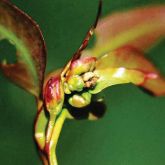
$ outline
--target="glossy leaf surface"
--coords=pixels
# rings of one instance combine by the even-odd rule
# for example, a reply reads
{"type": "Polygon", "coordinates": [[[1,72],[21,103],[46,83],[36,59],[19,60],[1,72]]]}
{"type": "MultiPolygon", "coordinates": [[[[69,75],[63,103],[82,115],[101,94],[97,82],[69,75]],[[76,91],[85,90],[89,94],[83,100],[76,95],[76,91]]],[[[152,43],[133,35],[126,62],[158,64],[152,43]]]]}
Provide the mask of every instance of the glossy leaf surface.
{"type": "Polygon", "coordinates": [[[136,85],[141,86],[152,92],[155,95],[161,95],[165,94],[165,79],[161,76],[159,72],[149,60],[144,57],[143,53],[134,48],[133,48],[129,46],[125,46],[109,53],[99,58],[97,62],[96,67],[95,73],[100,77],[98,81],[98,85],[96,85],[96,87],[93,91],[93,93],[97,93],[101,91],[103,89],[109,86],[111,86],[117,84],[128,83],[132,83],[136,85]]]}

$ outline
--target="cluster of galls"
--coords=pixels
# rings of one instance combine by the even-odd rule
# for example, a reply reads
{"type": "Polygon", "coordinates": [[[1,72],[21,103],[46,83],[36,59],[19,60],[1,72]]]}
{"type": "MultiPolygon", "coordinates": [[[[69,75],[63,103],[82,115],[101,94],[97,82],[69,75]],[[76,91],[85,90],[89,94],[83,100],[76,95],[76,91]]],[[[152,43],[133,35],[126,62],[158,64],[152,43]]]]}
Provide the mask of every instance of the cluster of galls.
{"type": "MultiPolygon", "coordinates": [[[[65,107],[70,111],[68,112],[74,113],[73,111],[77,110],[79,111],[81,110],[85,112],[84,108],[92,104],[93,107],[96,107],[93,104],[98,104],[98,103],[103,107],[101,99],[96,100],[91,103],[92,95],[90,92],[91,89],[95,87],[99,78],[94,72],[97,59],[94,57],[84,57],[73,61],[69,66],[69,68],[64,68],[67,70],[66,71],[62,77],[63,71],[58,74],[52,75],[46,83],[45,87],[44,88],[44,99],[47,110],[51,113],[52,112],[56,114],[57,115],[60,111],[60,110],[65,107]]],[[[76,118],[77,117],[72,114],[72,116],[76,118]]],[[[92,111],[92,107],[87,107],[91,109],[92,111]]]]}
{"type": "Polygon", "coordinates": [[[89,91],[89,89],[93,88],[96,84],[98,78],[93,72],[95,68],[96,58],[92,57],[87,57],[85,58],[79,59],[74,61],[71,65],[70,68],[66,74],[65,78],[64,87],[64,93],[66,94],[70,94],[74,93],[69,99],[68,101],[70,105],[71,105],[74,107],[81,108],[86,106],[90,104],[91,100],[91,94],[89,91]]]}

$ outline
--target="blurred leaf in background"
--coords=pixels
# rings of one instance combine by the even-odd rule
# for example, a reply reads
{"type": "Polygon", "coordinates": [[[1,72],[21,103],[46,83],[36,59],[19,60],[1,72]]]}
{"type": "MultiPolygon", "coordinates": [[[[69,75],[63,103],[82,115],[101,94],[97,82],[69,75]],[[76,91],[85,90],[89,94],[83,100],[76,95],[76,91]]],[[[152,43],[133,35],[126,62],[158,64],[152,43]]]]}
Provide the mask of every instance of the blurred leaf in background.
{"type": "MultiPolygon", "coordinates": [[[[165,147],[163,144],[165,143],[165,107],[165,97],[155,98],[145,94],[136,87],[128,84],[111,87],[103,93],[107,106],[107,112],[104,118],[96,122],[84,121],[68,121],[65,123],[57,149],[57,154],[60,165],[79,165],[83,164],[95,165],[99,164],[108,165],[110,164],[115,165],[165,165],[165,159],[164,155],[165,147]]],[[[28,14],[40,25],[46,42],[48,51],[47,72],[58,68],[68,61],[72,55],[79,46],[84,36],[95,16],[98,4],[98,0],[89,1],[73,0],[75,1],[59,0],[54,1],[50,0],[45,1],[43,0],[34,1],[30,0],[26,1],[13,0],[11,1],[28,14]]],[[[1,92],[0,107],[1,111],[0,120],[0,140],[1,144],[0,151],[0,164],[11,165],[41,164],[36,151],[33,139],[33,123],[36,112],[36,107],[34,98],[29,94],[9,82],[1,74],[1,92]]],[[[133,1],[127,0],[123,1],[119,0],[114,1],[103,0],[103,16],[117,11],[124,10],[139,6],[156,3],[157,4],[165,3],[165,0],[147,0],[143,1],[139,0],[133,1]]],[[[163,41],[155,48],[153,48],[148,56],[165,75],[165,70],[164,63],[165,59],[164,55],[165,51],[164,45],[165,41],[163,41]]],[[[0,47],[0,54],[14,54],[15,50],[11,45],[1,42],[0,47]]],[[[8,59],[13,60],[12,55],[8,59]]]]}

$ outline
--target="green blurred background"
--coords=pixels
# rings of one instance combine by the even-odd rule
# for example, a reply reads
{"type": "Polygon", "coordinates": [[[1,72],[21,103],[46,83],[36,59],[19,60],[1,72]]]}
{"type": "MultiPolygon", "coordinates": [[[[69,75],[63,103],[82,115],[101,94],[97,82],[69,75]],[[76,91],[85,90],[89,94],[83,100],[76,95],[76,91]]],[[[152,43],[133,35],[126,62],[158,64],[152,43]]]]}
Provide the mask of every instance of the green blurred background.
{"type": "MultiPolygon", "coordinates": [[[[104,117],[100,120],[95,122],[85,121],[66,121],[63,128],[57,149],[57,154],[60,165],[150,165],[165,165],[165,97],[155,98],[145,94],[132,84],[115,86],[108,89],[103,93],[107,106],[107,111],[104,117]]],[[[95,18],[98,4],[98,0],[45,0],[12,0],[13,3],[33,17],[41,27],[47,46],[48,54],[47,67],[47,71],[51,71],[64,65],[70,58],[75,51],[79,46],[86,32],[95,18]]],[[[36,112],[36,107],[34,98],[23,90],[15,86],[5,79],[1,73],[0,78],[0,91],[1,95],[0,104],[0,165],[37,165],[41,164],[40,160],[37,153],[33,139],[33,123],[36,112]]],[[[133,7],[140,6],[147,4],[158,3],[165,3],[165,0],[114,0],[103,0],[103,16],[115,11],[128,9],[133,7]]],[[[161,70],[165,74],[165,44],[163,40],[159,45],[150,52],[149,57],[161,70]]],[[[13,47],[8,46],[6,42],[0,42],[0,48],[1,60],[5,56],[9,58],[14,51],[13,47]]]]}

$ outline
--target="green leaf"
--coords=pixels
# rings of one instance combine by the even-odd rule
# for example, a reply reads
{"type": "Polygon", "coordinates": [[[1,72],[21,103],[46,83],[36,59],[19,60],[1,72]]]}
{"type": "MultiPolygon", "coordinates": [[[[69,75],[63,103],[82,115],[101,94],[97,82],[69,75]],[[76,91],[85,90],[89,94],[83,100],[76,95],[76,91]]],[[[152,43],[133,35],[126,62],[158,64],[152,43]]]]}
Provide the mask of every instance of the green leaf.
{"type": "Polygon", "coordinates": [[[95,71],[94,72],[99,78],[97,82],[96,86],[92,91],[91,89],[91,93],[97,93],[103,90],[103,89],[113,85],[127,83],[132,83],[136,85],[144,87],[155,95],[161,95],[165,94],[165,80],[159,73],[153,64],[152,64],[144,57],[142,52],[141,52],[136,49],[129,46],[125,46],[109,53],[99,58],[97,62],[95,71]]]}
{"type": "Polygon", "coordinates": [[[119,84],[130,83],[139,84],[143,82],[144,80],[145,75],[144,74],[140,72],[135,70],[130,70],[122,67],[120,68],[109,68],[102,70],[96,70],[95,73],[99,78],[97,82],[97,84],[93,91],[92,89],[91,92],[93,94],[101,92],[103,89],[113,85],[119,84]]]}
{"type": "Polygon", "coordinates": [[[15,6],[10,3],[10,2],[4,0],[0,0],[0,35],[2,39],[6,39],[10,41],[10,42],[14,44],[17,50],[17,62],[13,64],[9,64],[5,61],[6,62],[2,62],[1,66],[0,66],[5,76],[21,87],[25,89],[34,95],[38,97],[39,93],[40,95],[40,90],[42,87],[44,75],[46,59],[46,55],[45,44],[40,30],[38,25],[27,15],[15,6]]]}

